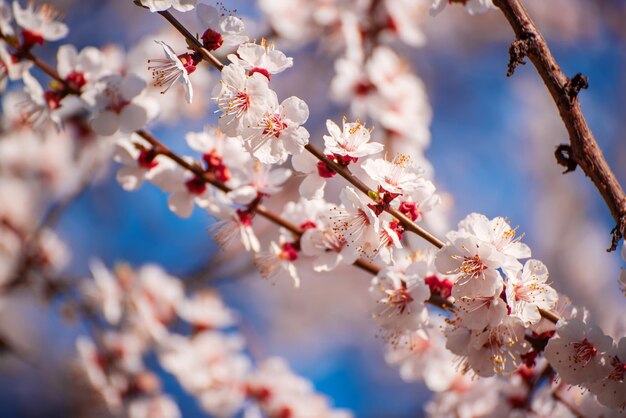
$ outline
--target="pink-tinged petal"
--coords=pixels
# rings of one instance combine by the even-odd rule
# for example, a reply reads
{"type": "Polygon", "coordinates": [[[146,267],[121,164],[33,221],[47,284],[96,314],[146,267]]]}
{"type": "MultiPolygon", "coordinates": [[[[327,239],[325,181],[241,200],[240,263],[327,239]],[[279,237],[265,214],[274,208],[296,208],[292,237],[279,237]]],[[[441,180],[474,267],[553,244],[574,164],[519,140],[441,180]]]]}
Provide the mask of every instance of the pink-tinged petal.
{"type": "Polygon", "coordinates": [[[182,218],[189,218],[193,212],[194,206],[194,197],[185,191],[180,191],[171,194],[168,198],[168,208],[172,211],[177,215],[182,218]]]}
{"type": "Polygon", "coordinates": [[[319,176],[315,173],[307,176],[302,182],[299,187],[299,191],[302,197],[309,199],[319,199],[323,198],[324,194],[324,190],[326,185],[325,179],[319,176]]]}
{"type": "Polygon", "coordinates": [[[327,251],[320,254],[313,262],[313,267],[314,271],[319,272],[333,271],[339,264],[342,260],[342,255],[333,251],[327,251]]]}
{"type": "Polygon", "coordinates": [[[73,45],[67,44],[60,47],[57,53],[57,69],[59,73],[63,78],[67,77],[69,73],[73,71],[77,63],[78,54],[76,49],[73,45]]]}
{"type": "Polygon", "coordinates": [[[119,169],[116,175],[116,179],[123,189],[127,191],[133,191],[137,189],[143,183],[144,179],[145,171],[141,168],[130,166],[126,166],[119,169]]]}
{"type": "Polygon", "coordinates": [[[228,196],[233,202],[244,205],[250,204],[253,200],[257,198],[258,193],[255,187],[249,186],[244,186],[236,189],[228,193],[228,196]]]}
{"type": "Polygon", "coordinates": [[[283,168],[278,168],[270,171],[268,178],[270,184],[274,186],[280,186],[290,178],[292,174],[291,170],[283,168]]]}
{"type": "Polygon", "coordinates": [[[303,124],[308,120],[309,114],[309,109],[306,103],[298,97],[293,96],[284,100],[281,105],[284,114],[287,119],[294,123],[299,125],[303,124]]]}
{"type": "Polygon", "coordinates": [[[523,259],[531,257],[531,251],[529,247],[525,244],[520,242],[516,242],[509,244],[506,248],[506,253],[519,259],[523,259]]]}
{"type": "Polygon", "coordinates": [[[310,173],[317,170],[317,166],[318,160],[312,155],[308,152],[304,151],[300,153],[293,155],[291,160],[293,169],[297,171],[303,173],[310,173]]]}
{"type": "Polygon", "coordinates": [[[303,127],[299,126],[295,128],[288,127],[283,133],[280,138],[287,152],[292,155],[298,155],[304,151],[304,146],[308,145],[309,139],[309,132],[303,127]]]}

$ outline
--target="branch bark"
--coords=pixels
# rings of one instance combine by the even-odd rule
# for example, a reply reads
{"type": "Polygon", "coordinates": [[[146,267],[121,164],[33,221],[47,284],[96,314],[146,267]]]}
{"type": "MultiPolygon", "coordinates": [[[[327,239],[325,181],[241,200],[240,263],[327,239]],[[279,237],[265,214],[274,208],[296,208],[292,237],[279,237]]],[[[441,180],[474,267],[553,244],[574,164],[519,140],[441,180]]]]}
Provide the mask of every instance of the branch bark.
{"type": "MultiPolygon", "coordinates": [[[[552,55],[545,40],[529,16],[519,0],[493,0],[494,4],[501,10],[513,29],[517,38],[513,45],[524,45],[524,48],[511,48],[528,57],[536,68],[554,100],[569,135],[570,143],[570,165],[566,166],[570,172],[573,164],[577,164],[590,179],[601,194],[615,221],[616,227],[611,231],[612,237],[611,246],[607,251],[615,250],[620,239],[626,236],[626,195],[602,153],[581,110],[577,95],[580,90],[587,87],[587,79],[578,73],[570,80],[563,72],[552,55]]],[[[512,52],[508,75],[512,75],[516,65],[522,62],[523,57],[512,52]]]]}

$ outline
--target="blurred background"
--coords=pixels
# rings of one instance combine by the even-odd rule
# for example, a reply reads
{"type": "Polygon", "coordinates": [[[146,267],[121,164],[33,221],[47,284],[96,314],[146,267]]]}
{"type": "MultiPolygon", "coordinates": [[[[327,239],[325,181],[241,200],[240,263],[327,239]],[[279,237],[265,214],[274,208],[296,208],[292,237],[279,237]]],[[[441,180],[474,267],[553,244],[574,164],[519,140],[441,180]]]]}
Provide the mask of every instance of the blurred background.
{"type": "MultiPolygon", "coordinates": [[[[552,156],[556,145],[569,141],[552,101],[532,65],[520,66],[512,78],[507,78],[508,48],[514,35],[499,12],[470,17],[460,6],[450,5],[436,19],[425,15],[420,22],[428,42],[421,49],[401,46],[397,49],[424,81],[433,110],[432,141],[426,155],[434,167],[436,185],[451,195],[450,228],[470,212],[507,217],[533,249],[533,256],[546,262],[556,289],[589,309],[595,321],[614,337],[625,334],[616,321],[626,306],[616,280],[623,263],[617,253],[607,253],[613,221],[598,193],[580,171],[564,175],[552,156]]],[[[354,410],[355,416],[396,418],[421,416],[421,407],[429,395],[422,385],[402,382],[396,369],[385,364],[381,342],[369,317],[368,276],[354,269],[306,278],[299,290],[286,280],[268,283],[252,269],[250,255],[231,254],[216,247],[208,232],[213,220],[199,210],[188,220],[179,219],[167,209],[165,194],[148,184],[132,194],[122,190],[116,181],[113,169],[64,210],[56,228],[73,253],[68,276],[89,276],[87,261],[97,257],[110,266],[119,261],[138,266],[152,261],[189,282],[189,287],[216,286],[229,306],[240,312],[243,332],[256,359],[278,354],[286,358],[296,372],[312,380],[318,390],[331,398],[335,406],[354,410]],[[226,268],[214,268],[221,259],[231,259],[226,268]]],[[[619,0],[525,0],[525,4],[545,36],[558,62],[569,77],[579,72],[589,77],[589,89],[581,93],[582,108],[601,147],[622,185],[626,183],[626,2],[619,0]]],[[[54,306],[44,306],[26,294],[1,307],[0,328],[25,350],[30,362],[7,356],[0,358],[0,417],[76,417],[68,361],[74,356],[74,338],[83,331],[80,325],[65,322],[54,306]]],[[[166,30],[166,21],[134,6],[130,0],[48,0],[64,14],[71,33],[65,41],[78,47],[116,43],[129,50],[146,36],[166,30]]],[[[294,44],[273,37],[279,49],[294,57],[294,68],[271,79],[281,98],[295,95],[307,101],[312,113],[307,125],[313,141],[321,144],[325,118],[338,119],[349,110],[327,99],[335,55],[312,40],[294,44]]],[[[175,149],[185,151],[184,133],[217,121],[209,105],[179,124],[152,126],[153,131],[175,149]]],[[[233,0],[222,2],[244,19],[250,34],[269,34],[268,25],[256,2],[233,0]]],[[[185,417],[206,416],[169,375],[162,371],[166,391],[176,398],[185,417]]],[[[276,232],[267,226],[259,236],[263,240],[275,239],[276,232]]],[[[54,49],[51,45],[40,53],[49,62],[54,62],[54,49]]],[[[280,210],[281,201],[269,203],[280,210]]]]}

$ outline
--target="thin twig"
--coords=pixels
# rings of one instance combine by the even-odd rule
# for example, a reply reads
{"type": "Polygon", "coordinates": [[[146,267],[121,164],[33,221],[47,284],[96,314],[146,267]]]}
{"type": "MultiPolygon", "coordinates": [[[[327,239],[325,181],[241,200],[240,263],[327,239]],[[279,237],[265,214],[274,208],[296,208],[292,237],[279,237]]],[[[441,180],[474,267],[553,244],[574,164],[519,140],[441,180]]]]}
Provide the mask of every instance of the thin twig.
{"type": "Polygon", "coordinates": [[[494,0],[494,4],[501,10],[513,29],[517,38],[513,45],[525,44],[523,48],[516,48],[517,56],[511,55],[509,73],[523,58],[520,54],[527,56],[533,64],[547,87],[559,111],[562,120],[568,132],[571,148],[568,156],[570,161],[565,164],[567,171],[572,171],[576,163],[590,179],[601,194],[615,221],[616,225],[612,232],[611,246],[607,251],[616,250],[619,240],[626,236],[626,196],[622,187],[605,159],[583,114],[577,97],[580,90],[587,87],[587,79],[579,73],[570,80],[563,72],[552,55],[544,38],[521,4],[519,0],[494,0]]]}

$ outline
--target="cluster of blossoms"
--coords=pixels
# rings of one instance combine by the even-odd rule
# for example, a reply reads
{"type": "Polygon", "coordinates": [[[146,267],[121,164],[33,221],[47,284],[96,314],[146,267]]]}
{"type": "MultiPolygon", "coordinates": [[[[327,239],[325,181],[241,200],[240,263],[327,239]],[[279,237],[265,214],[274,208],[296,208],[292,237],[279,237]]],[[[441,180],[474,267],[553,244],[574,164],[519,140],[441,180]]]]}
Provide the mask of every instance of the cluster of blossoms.
{"type": "Polygon", "coordinates": [[[473,370],[480,376],[487,377],[499,373],[512,371],[520,364],[522,356],[532,348],[524,341],[525,328],[542,334],[540,309],[547,311],[554,308],[557,302],[557,293],[547,284],[548,272],[544,264],[537,260],[527,260],[523,266],[519,260],[531,257],[530,249],[514,237],[516,233],[504,218],[489,219],[481,215],[472,214],[459,223],[459,229],[448,234],[448,243],[437,253],[435,264],[439,272],[455,275],[452,290],[456,308],[455,317],[447,334],[447,345],[450,350],[464,359],[463,367],[473,370]]]}
{"type": "MultiPolygon", "coordinates": [[[[616,342],[573,312],[554,318],[560,300],[548,281],[547,266],[534,258],[505,218],[470,214],[437,250],[422,248],[407,236],[441,214],[432,172],[423,153],[430,140],[431,112],[422,82],[390,46],[377,42],[387,36],[417,47],[425,40],[412,18],[425,10],[440,11],[447,1],[368,1],[343,14],[338,3],[294,1],[262,2],[262,7],[273,10],[271,24],[279,34],[292,39],[323,33],[340,50],[330,91],[335,100],[349,103],[352,114],[381,128],[381,138],[360,119],[327,120],[322,152],[309,145],[308,104],[294,96],[280,100],[272,86],[294,62],[270,42],[248,42],[241,19],[194,0],[139,0],[149,11],[195,11],[204,31],[179,55],[171,45],[181,40],[163,32],[157,41],[145,40],[129,53],[64,45],[58,48],[56,77],[46,90],[31,73],[34,46],[64,38],[68,30],[49,7],[9,5],[0,0],[0,59],[2,80],[23,80],[25,92],[5,96],[0,165],[0,197],[12,204],[0,207],[0,283],[10,282],[15,269],[52,276],[67,260],[62,246],[50,230],[32,230],[34,214],[20,209],[36,207],[40,189],[61,189],[53,198],[66,194],[71,169],[88,172],[109,152],[118,163],[117,180],[125,190],[136,190],[146,181],[166,192],[169,209],[183,219],[191,216],[196,207],[217,219],[211,233],[224,246],[238,238],[266,280],[285,273],[300,287],[302,277],[332,271],[342,265],[358,264],[376,275],[371,279],[372,316],[387,344],[385,356],[406,381],[422,379],[437,394],[425,409],[432,416],[493,416],[571,413],[556,398],[574,397],[560,392],[562,385],[543,381],[555,371],[565,385],[578,385],[589,390],[571,403],[596,405],[589,392],[604,406],[624,410],[625,338],[616,342]],[[142,129],[162,114],[173,121],[185,114],[185,104],[195,105],[210,96],[217,108],[219,123],[185,135],[186,145],[198,154],[194,158],[173,153],[142,129]],[[295,172],[300,174],[299,200],[286,203],[280,215],[269,215],[264,202],[284,189],[295,172]],[[261,243],[254,230],[258,214],[282,226],[277,239],[261,243]],[[201,67],[210,52],[228,58],[217,83],[201,67]],[[350,180],[335,203],[328,197],[329,181],[338,175],[350,180]],[[65,137],[57,129],[74,130],[77,139],[59,147],[65,137]],[[384,150],[404,151],[388,158],[384,150]],[[148,61],[146,53],[164,55],[148,61]],[[432,313],[441,308],[444,319],[432,313]]],[[[136,272],[125,266],[112,273],[99,263],[92,263],[93,279],[83,285],[79,312],[100,318],[107,325],[77,342],[82,370],[113,413],[134,417],[180,417],[176,404],[161,389],[158,377],[145,366],[144,358],[151,353],[209,413],[218,416],[262,413],[270,417],[344,417],[350,414],[332,409],[307,381],[293,374],[280,358],[256,363],[246,354],[244,338],[235,330],[236,317],[213,292],[187,296],[180,281],[153,265],[136,272]]],[[[490,0],[459,1],[473,14],[494,8],[490,0]]]]}
{"type": "Polygon", "coordinates": [[[170,276],[158,266],[148,264],[136,271],[125,265],[118,266],[112,273],[101,262],[93,261],[91,265],[93,279],[86,280],[81,287],[82,298],[72,308],[90,312],[93,321],[101,320],[108,326],[90,337],[83,336],[78,339],[79,369],[112,413],[135,418],[179,418],[181,414],[175,402],[162,392],[159,377],[147,368],[144,359],[151,354],[156,355],[162,368],[176,377],[184,389],[196,398],[203,409],[213,416],[235,416],[243,410],[248,415],[260,410],[269,417],[351,417],[349,413],[332,409],[325,398],[315,392],[310,382],[294,374],[282,359],[274,358],[253,361],[247,353],[243,336],[236,329],[237,315],[226,307],[216,292],[209,290],[198,291],[192,296],[186,295],[180,279],[170,276]]]}

